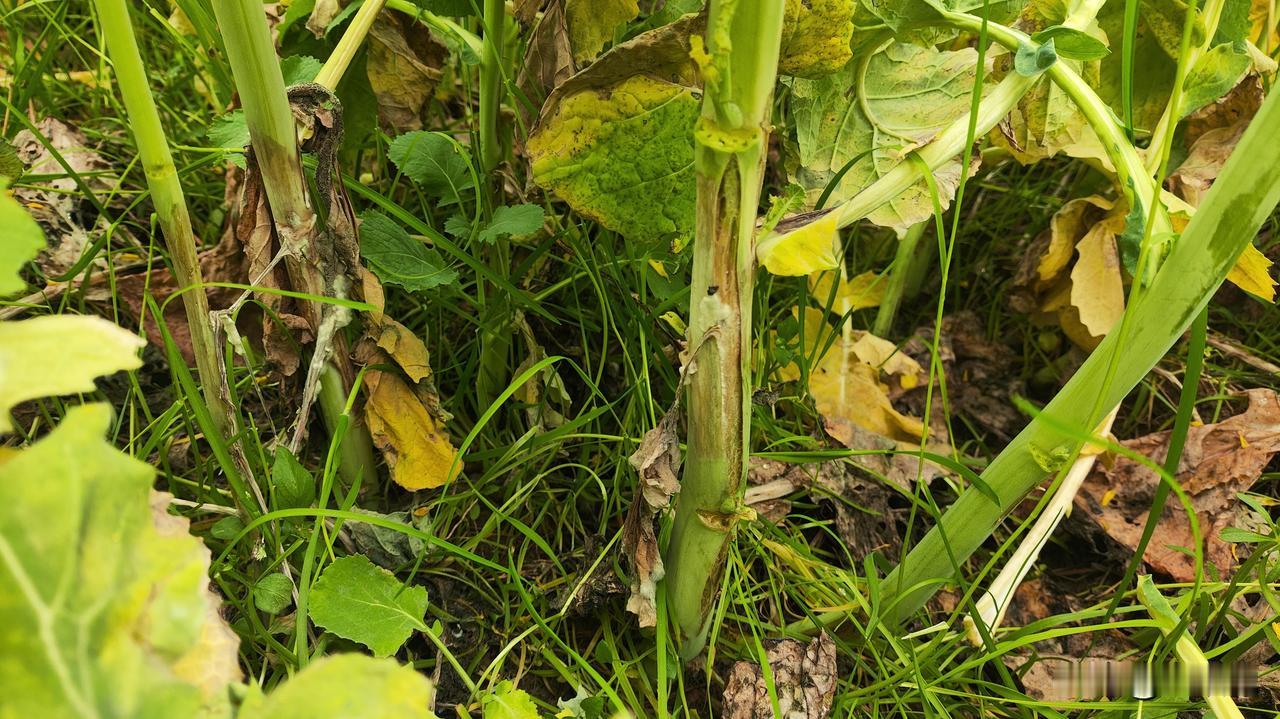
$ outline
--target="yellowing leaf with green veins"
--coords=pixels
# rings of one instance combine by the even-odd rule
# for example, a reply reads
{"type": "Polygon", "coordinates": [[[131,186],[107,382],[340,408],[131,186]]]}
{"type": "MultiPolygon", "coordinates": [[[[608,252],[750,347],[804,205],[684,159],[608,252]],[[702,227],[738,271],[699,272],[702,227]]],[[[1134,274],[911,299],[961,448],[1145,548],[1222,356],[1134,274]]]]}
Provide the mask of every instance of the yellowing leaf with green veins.
{"type": "Polygon", "coordinates": [[[1228,273],[1227,280],[1231,282],[1240,288],[1269,302],[1275,302],[1276,282],[1271,276],[1269,270],[1273,263],[1260,251],[1253,245],[1248,245],[1242,253],[1233,267],[1228,273]]]}
{"type": "Polygon", "coordinates": [[[581,89],[557,102],[549,115],[541,118],[527,145],[535,182],[554,193],[577,212],[634,241],[656,243],[670,236],[690,236],[693,230],[695,200],[692,131],[702,103],[691,88],[637,74],[605,87],[581,89]]]}
{"type": "Polygon", "coordinates": [[[817,220],[805,224],[794,230],[781,234],[776,234],[761,240],[757,246],[757,258],[761,265],[772,274],[782,276],[802,276],[825,270],[832,270],[838,267],[839,240],[838,227],[839,212],[828,212],[817,220]]]}
{"type": "Polygon", "coordinates": [[[0,433],[12,431],[9,409],[20,402],[43,397],[95,391],[94,379],[117,371],[135,369],[142,365],[138,354],[145,340],[101,318],[69,315],[39,317],[21,321],[0,323],[0,433]]]}
{"type": "Polygon", "coordinates": [[[391,659],[377,659],[357,654],[341,654],[321,658],[309,664],[300,672],[266,695],[256,688],[251,689],[238,714],[239,719],[321,719],[325,717],[342,717],[346,719],[438,719],[430,709],[434,694],[431,682],[422,674],[391,659]]]}
{"type": "Polygon", "coordinates": [[[337,559],[325,569],[312,588],[308,612],[311,620],[317,625],[336,635],[366,645],[376,656],[388,656],[395,653],[416,630],[422,631],[427,629],[423,619],[427,606],[427,590],[422,587],[407,587],[389,571],[375,565],[365,555],[351,555],[337,559]]]}
{"type": "Polygon", "coordinates": [[[590,60],[600,53],[605,44],[612,41],[619,26],[637,17],[639,10],[637,0],[565,0],[565,12],[570,42],[574,60],[580,62],[590,60]]]}
{"type": "MultiPolygon", "coordinates": [[[[908,153],[931,140],[946,125],[969,112],[977,56],[975,50],[941,51],[895,42],[871,56],[851,63],[839,72],[820,79],[795,79],[792,84],[791,108],[797,135],[798,164],[791,179],[806,189],[810,201],[815,200],[844,167],[850,165],[832,192],[830,204],[848,199],[901,162],[908,161],[908,153]]],[[[933,216],[933,202],[927,185],[923,180],[868,215],[869,221],[901,231],[933,216]]],[[[948,206],[960,179],[961,168],[958,158],[935,170],[934,175],[943,208],[948,206]]]]}
{"type": "Polygon", "coordinates": [[[0,464],[0,625],[0,686],[5,715],[48,718],[127,717],[134,719],[230,716],[227,684],[240,680],[236,637],[218,615],[218,602],[208,589],[209,549],[188,533],[186,520],[167,514],[168,496],[152,492],[153,468],[116,450],[104,438],[111,421],[111,408],[96,404],[71,409],[58,427],[26,449],[10,452],[0,464]]]}
{"type": "Polygon", "coordinates": [[[786,0],[778,72],[787,75],[810,77],[834,72],[842,68],[853,57],[850,43],[854,27],[853,18],[856,3],[852,0],[786,0]]]}
{"type": "Polygon", "coordinates": [[[813,299],[827,307],[829,311],[842,316],[856,310],[876,307],[881,304],[887,283],[885,277],[870,271],[862,273],[850,279],[843,279],[843,270],[838,273],[832,272],[820,272],[810,275],[808,283],[810,293],[813,299]]]}
{"type": "MultiPolygon", "coordinates": [[[[5,234],[0,242],[0,298],[21,291],[27,284],[20,279],[18,274],[24,264],[33,258],[45,245],[44,234],[36,222],[8,192],[7,182],[0,182],[0,226],[5,234]]],[[[0,407],[0,413],[6,408],[0,407]]]]}

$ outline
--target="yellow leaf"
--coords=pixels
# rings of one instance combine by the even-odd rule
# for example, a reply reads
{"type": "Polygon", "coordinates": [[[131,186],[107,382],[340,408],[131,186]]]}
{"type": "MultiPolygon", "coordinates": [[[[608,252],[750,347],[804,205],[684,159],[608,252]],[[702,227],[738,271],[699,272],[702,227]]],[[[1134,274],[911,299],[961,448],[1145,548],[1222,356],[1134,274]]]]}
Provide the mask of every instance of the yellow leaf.
{"type": "Polygon", "coordinates": [[[913,385],[918,384],[918,380],[923,371],[918,362],[898,349],[894,343],[876,336],[868,332],[855,331],[849,348],[860,361],[887,374],[900,376],[904,379],[911,378],[913,385]]]}
{"type": "Polygon", "coordinates": [[[1229,272],[1226,279],[1240,288],[1269,302],[1274,302],[1276,281],[1270,276],[1269,271],[1272,262],[1254,246],[1250,243],[1239,257],[1235,264],[1229,272]]]}
{"type": "Polygon", "coordinates": [[[839,372],[829,364],[816,368],[810,375],[809,388],[819,413],[826,417],[845,420],[872,432],[900,441],[919,442],[923,432],[923,425],[918,419],[901,414],[893,408],[888,396],[888,389],[879,381],[877,370],[855,360],[846,362],[839,372]]]}
{"type": "Polygon", "coordinates": [[[825,270],[838,269],[838,226],[839,212],[829,212],[818,219],[787,233],[766,238],[760,242],[757,248],[757,257],[761,265],[772,274],[782,276],[802,276],[825,270]]]}
{"type": "Polygon", "coordinates": [[[1125,301],[1123,281],[1118,253],[1116,248],[1114,223],[1103,221],[1089,231],[1076,247],[1079,257],[1071,273],[1071,302],[1079,311],[1080,322],[1096,337],[1103,337],[1123,314],[1125,301]]]}
{"type": "Polygon", "coordinates": [[[430,376],[431,372],[428,350],[423,342],[406,327],[386,316],[382,316],[377,324],[376,345],[382,349],[400,366],[413,382],[417,383],[430,376]]]}
{"type": "MultiPolygon", "coordinates": [[[[868,271],[849,279],[840,279],[828,310],[842,316],[852,311],[879,306],[882,301],[887,280],[877,273],[868,271]]],[[[836,282],[837,274],[824,271],[810,275],[808,283],[811,294],[818,303],[826,303],[832,296],[832,287],[836,282]]]]}
{"type": "Polygon", "coordinates": [[[455,478],[463,468],[441,422],[429,412],[417,392],[399,377],[387,372],[370,371],[366,377],[368,398],[365,409],[365,416],[374,443],[384,454],[394,482],[409,490],[439,487],[455,478]]]}
{"type": "Polygon", "coordinates": [[[1072,257],[1076,244],[1084,234],[1085,212],[1091,209],[1111,210],[1114,203],[1097,195],[1071,200],[1061,207],[1051,220],[1050,230],[1051,236],[1050,243],[1037,268],[1037,273],[1040,283],[1052,282],[1068,265],[1072,257]]]}

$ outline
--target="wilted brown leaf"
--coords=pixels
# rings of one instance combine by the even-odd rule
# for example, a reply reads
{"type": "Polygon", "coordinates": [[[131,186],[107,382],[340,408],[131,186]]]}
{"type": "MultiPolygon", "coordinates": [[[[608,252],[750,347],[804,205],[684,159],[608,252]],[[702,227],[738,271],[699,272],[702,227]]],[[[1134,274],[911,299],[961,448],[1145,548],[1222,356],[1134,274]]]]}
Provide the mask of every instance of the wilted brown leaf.
{"type": "Polygon", "coordinates": [[[631,591],[626,610],[636,614],[642,627],[656,626],[656,586],[665,574],[654,527],[654,515],[670,506],[672,498],[680,489],[679,478],[681,459],[678,433],[679,415],[677,407],[672,407],[652,430],[646,432],[638,448],[628,460],[637,471],[640,479],[639,490],[630,507],[623,530],[623,552],[632,565],[631,591]]]}
{"type": "Polygon", "coordinates": [[[550,0],[530,34],[517,82],[518,86],[531,101],[538,104],[575,72],[564,9],[563,0],[550,0]]]}
{"type": "Polygon", "coordinates": [[[323,38],[327,27],[342,10],[343,5],[342,0],[315,0],[314,6],[305,25],[308,30],[317,38],[323,38]]]}
{"type": "MultiPolygon", "coordinates": [[[[1280,395],[1271,389],[1256,389],[1245,392],[1250,404],[1244,412],[1222,422],[1190,428],[1176,477],[1191,499],[1204,538],[1206,562],[1215,566],[1223,577],[1236,564],[1231,545],[1218,538],[1221,531],[1236,522],[1238,506],[1234,495],[1250,488],[1280,448],[1280,395]]],[[[1136,550],[1159,476],[1143,465],[1119,456],[1110,469],[1099,463],[1077,494],[1073,516],[1089,520],[1130,552],[1136,550]]],[[[1193,557],[1183,550],[1193,547],[1190,525],[1180,503],[1171,495],[1143,557],[1149,567],[1178,581],[1193,581],[1195,577],[1193,557]]],[[[1159,432],[1121,443],[1160,464],[1165,458],[1169,432],[1159,432]]]]}
{"type": "MultiPolygon", "coordinates": [[[[781,715],[787,719],[825,719],[831,710],[837,681],[836,646],[825,632],[806,644],[789,638],[766,643],[766,659],[770,668],[781,715]]],[[[734,664],[725,686],[722,716],[726,719],[771,719],[775,716],[762,668],[753,662],[739,661],[734,664]]]]}
{"type": "Polygon", "coordinates": [[[446,49],[432,37],[426,26],[403,17],[398,13],[383,13],[378,16],[371,28],[368,40],[367,75],[377,101],[379,118],[384,128],[394,133],[421,129],[423,113],[440,77],[440,68],[446,59],[446,49]]]}

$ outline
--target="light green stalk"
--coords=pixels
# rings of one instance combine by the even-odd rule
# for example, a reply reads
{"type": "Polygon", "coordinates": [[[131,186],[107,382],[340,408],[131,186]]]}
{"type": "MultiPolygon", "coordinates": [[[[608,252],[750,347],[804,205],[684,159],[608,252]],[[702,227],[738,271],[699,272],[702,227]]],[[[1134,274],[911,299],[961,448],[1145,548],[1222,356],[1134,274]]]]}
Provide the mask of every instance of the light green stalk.
{"type": "Polygon", "coordinates": [[[331,91],[335,90],[342,77],[362,45],[369,31],[385,4],[385,0],[365,0],[358,10],[314,81],[318,84],[323,85],[331,91]]]}
{"type": "MultiPolygon", "coordinates": [[[[503,49],[504,51],[505,0],[484,0],[484,29],[482,62],[480,68],[479,126],[480,164],[482,177],[491,178],[502,159],[502,144],[498,131],[498,121],[505,92],[503,49]]],[[[481,407],[493,401],[504,387],[509,377],[509,361],[512,331],[510,304],[504,293],[490,282],[480,284],[485,311],[480,330],[480,363],[477,381],[478,397],[481,407]]],[[[486,254],[489,267],[505,278],[510,266],[510,249],[508,239],[503,237],[496,240],[486,254]]],[[[483,188],[482,197],[489,198],[501,194],[501,184],[491,182],[483,188]]],[[[488,209],[492,212],[493,201],[487,201],[488,209]]]]}
{"type": "Polygon", "coordinates": [[[887,337],[892,328],[896,313],[905,292],[909,280],[915,267],[920,261],[920,241],[930,222],[926,221],[913,225],[899,241],[893,262],[890,266],[887,283],[873,327],[873,334],[882,337],[887,337]]]}
{"type": "MultiPolygon", "coordinates": [[[[326,283],[318,267],[306,259],[318,256],[314,244],[317,218],[308,197],[294,119],[262,4],[257,0],[214,0],[213,5],[244,111],[253,149],[293,289],[316,298],[326,296],[326,283]]],[[[341,474],[347,483],[374,479],[374,460],[367,432],[359,425],[351,427],[342,446],[341,474]]],[[[330,432],[339,426],[346,407],[335,399],[344,397],[353,380],[348,363],[333,363],[334,371],[320,371],[319,405],[330,432]]],[[[325,321],[320,303],[304,302],[304,311],[311,326],[320,334],[325,321]]],[[[334,337],[339,356],[345,356],[344,343],[340,334],[334,337]]]]}
{"type": "Polygon", "coordinates": [[[149,85],[125,0],[96,0],[101,29],[108,45],[118,87],[126,108],[153,202],[178,283],[181,287],[198,287],[193,291],[185,292],[182,297],[203,394],[216,430],[225,438],[234,432],[236,426],[232,409],[220,391],[222,374],[206,292],[198,286],[203,284],[197,257],[197,247],[184,194],[149,85]]]}
{"type": "Polygon", "coordinates": [[[697,213],[690,309],[687,411],[687,455],[666,562],[668,607],[683,656],[695,656],[705,643],[711,607],[723,573],[728,544],[740,514],[749,438],[751,320],[755,265],[754,238],[783,18],[783,3],[770,0],[713,0],[709,9],[707,47],[711,60],[703,68],[705,91],[703,111],[695,133],[695,164],[697,176],[697,213]]]}
{"type": "Polygon", "coordinates": [[[998,497],[998,503],[971,486],[883,582],[883,613],[901,621],[923,604],[991,534],[1004,516],[1048,473],[1043,460],[1076,445],[1074,437],[1089,433],[1111,407],[1116,407],[1168,351],[1212,297],[1239,256],[1280,201],[1280,144],[1273,141],[1280,131],[1280,94],[1271,94],[1260,109],[1193,218],[1171,250],[1149,287],[1126,310],[1124,321],[1133,329],[1122,338],[1115,332],[1108,335],[1056,397],[993,461],[981,478],[998,497]]]}

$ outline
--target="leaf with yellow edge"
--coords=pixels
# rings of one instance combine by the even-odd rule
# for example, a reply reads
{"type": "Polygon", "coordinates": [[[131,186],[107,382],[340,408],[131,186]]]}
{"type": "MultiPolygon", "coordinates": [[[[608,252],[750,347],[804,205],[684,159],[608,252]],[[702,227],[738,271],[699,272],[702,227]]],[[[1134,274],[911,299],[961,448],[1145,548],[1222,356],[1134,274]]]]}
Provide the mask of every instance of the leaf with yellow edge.
{"type": "Polygon", "coordinates": [[[140,337],[105,320],[89,316],[60,315],[39,317],[21,321],[0,323],[0,433],[13,431],[9,411],[17,403],[37,398],[95,391],[94,378],[119,371],[141,367],[139,352],[145,342],[140,337]]]}
{"type": "Polygon", "coordinates": [[[784,276],[800,276],[838,268],[839,237],[838,228],[839,212],[828,212],[818,219],[789,232],[768,236],[757,244],[757,259],[766,270],[775,275],[784,276]]]}
{"type": "Polygon", "coordinates": [[[1273,263],[1260,251],[1254,245],[1248,245],[1237,260],[1232,269],[1228,272],[1227,279],[1240,288],[1269,302],[1275,302],[1275,295],[1276,281],[1269,275],[1269,269],[1273,263]]]}
{"type": "Polygon", "coordinates": [[[853,18],[856,3],[852,0],[786,0],[778,72],[785,75],[809,77],[835,72],[844,66],[852,57],[851,42],[854,27],[853,18]]]}
{"type": "Polygon", "coordinates": [[[382,451],[389,467],[393,481],[411,491],[442,486],[460,474],[462,465],[441,421],[432,415],[412,387],[398,376],[387,372],[373,371],[365,376],[368,395],[365,415],[374,444],[382,451]]]}
{"type": "Polygon", "coordinates": [[[130,717],[136,719],[228,717],[231,713],[227,685],[240,679],[237,657],[238,639],[218,614],[218,601],[208,589],[209,549],[187,532],[187,520],[167,514],[168,496],[153,492],[154,469],[120,452],[104,439],[111,422],[111,408],[100,403],[71,408],[60,425],[28,447],[8,454],[0,465],[0,624],[0,682],[5,716],[68,719],[87,717],[130,717]]]}
{"type": "Polygon", "coordinates": [[[637,17],[639,10],[637,0],[565,0],[565,12],[570,42],[574,60],[580,62],[587,61],[597,56],[605,44],[612,41],[619,26],[637,17]]]}

